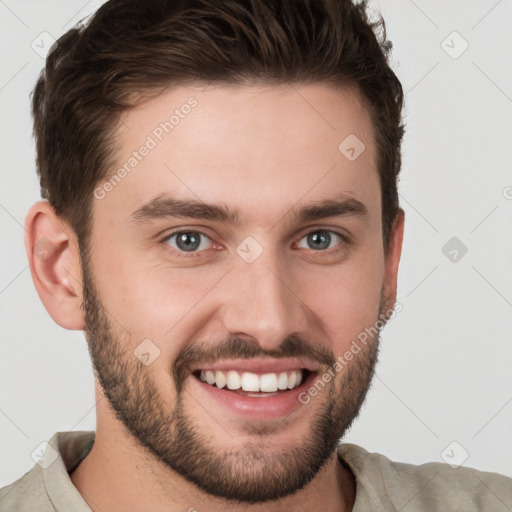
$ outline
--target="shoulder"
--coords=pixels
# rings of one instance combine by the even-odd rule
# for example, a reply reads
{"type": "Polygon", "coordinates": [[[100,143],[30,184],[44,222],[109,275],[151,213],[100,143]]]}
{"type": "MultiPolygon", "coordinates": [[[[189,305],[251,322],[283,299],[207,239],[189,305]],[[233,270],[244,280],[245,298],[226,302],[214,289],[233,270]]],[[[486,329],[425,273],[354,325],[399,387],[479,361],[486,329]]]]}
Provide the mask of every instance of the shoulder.
{"type": "Polygon", "coordinates": [[[393,461],[381,454],[369,452],[358,445],[343,443],[338,450],[339,455],[351,468],[356,478],[356,492],[365,492],[371,502],[391,504],[399,509],[407,506],[412,510],[423,511],[439,509],[445,511],[463,510],[467,512],[484,510],[503,511],[512,509],[512,478],[496,473],[486,472],[463,466],[453,468],[447,464],[439,462],[433,462],[417,465],[393,461]]]}
{"type": "Polygon", "coordinates": [[[58,432],[49,440],[44,449],[40,460],[27,472],[20,478],[11,484],[0,489],[0,511],[19,512],[53,512],[57,510],[68,510],[81,511],[90,510],[73,484],[69,475],[87,454],[93,445],[95,437],[95,431],[72,431],[68,432],[58,432]]]}
{"type": "Polygon", "coordinates": [[[16,481],[0,489],[0,510],[12,512],[52,512],[55,510],[49,499],[44,485],[42,469],[37,463],[33,468],[26,473],[16,481]]]}

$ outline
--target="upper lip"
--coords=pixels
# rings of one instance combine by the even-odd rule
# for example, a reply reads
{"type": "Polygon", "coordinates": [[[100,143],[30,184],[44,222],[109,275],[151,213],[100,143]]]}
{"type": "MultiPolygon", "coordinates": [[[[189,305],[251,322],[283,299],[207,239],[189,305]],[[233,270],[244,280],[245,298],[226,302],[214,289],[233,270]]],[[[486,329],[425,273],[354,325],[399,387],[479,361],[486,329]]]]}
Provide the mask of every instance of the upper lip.
{"type": "Polygon", "coordinates": [[[304,368],[315,373],[318,369],[318,365],[310,361],[296,358],[283,358],[279,359],[271,358],[252,358],[250,359],[226,359],[212,363],[206,363],[192,368],[192,373],[201,370],[220,371],[237,370],[241,372],[248,372],[265,374],[266,373],[277,373],[285,371],[303,370],[304,368]]]}

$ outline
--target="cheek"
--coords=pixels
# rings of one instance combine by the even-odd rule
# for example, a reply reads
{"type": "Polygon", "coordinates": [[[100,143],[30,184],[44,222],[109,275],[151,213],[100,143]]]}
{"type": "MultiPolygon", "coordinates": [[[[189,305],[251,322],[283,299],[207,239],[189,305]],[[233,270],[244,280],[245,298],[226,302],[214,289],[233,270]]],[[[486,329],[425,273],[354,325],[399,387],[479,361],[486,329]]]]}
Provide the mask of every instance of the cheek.
{"type": "Polygon", "coordinates": [[[367,251],[365,254],[361,253],[336,267],[309,269],[309,275],[301,280],[301,290],[298,295],[305,298],[306,303],[315,316],[321,323],[327,337],[333,340],[333,345],[338,347],[337,352],[341,351],[366,328],[373,326],[378,318],[381,293],[384,277],[384,263],[378,257],[378,252],[367,251]]]}
{"type": "Polygon", "coordinates": [[[208,303],[208,294],[226,271],[218,267],[174,268],[159,261],[153,261],[118,250],[117,254],[124,254],[123,258],[113,259],[103,259],[104,263],[96,265],[97,277],[102,301],[111,315],[130,335],[133,345],[137,345],[142,340],[149,338],[157,344],[162,354],[170,358],[194,337],[196,331],[204,322],[198,321],[198,315],[208,303]]]}

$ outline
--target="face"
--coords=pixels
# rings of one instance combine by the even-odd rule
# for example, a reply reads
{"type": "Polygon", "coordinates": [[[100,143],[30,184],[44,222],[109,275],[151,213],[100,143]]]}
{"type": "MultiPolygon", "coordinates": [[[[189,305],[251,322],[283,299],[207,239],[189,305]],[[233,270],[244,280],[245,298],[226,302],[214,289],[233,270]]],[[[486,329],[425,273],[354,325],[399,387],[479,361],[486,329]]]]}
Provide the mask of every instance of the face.
{"type": "Polygon", "coordinates": [[[385,263],[382,246],[381,203],[372,126],[355,92],[317,84],[273,87],[252,86],[178,87],[123,115],[118,134],[116,177],[99,184],[94,197],[90,259],[83,262],[86,335],[98,380],[117,418],[132,436],[157,459],[210,494],[246,503],[280,498],[306,485],[333,455],[339,439],[357,415],[371,380],[378,352],[378,335],[339,370],[335,363],[357,337],[394,306],[384,287],[385,263]],[[366,146],[356,159],[337,148],[352,133],[366,146]],[[326,375],[332,375],[312,395],[308,392],[326,375]]]}

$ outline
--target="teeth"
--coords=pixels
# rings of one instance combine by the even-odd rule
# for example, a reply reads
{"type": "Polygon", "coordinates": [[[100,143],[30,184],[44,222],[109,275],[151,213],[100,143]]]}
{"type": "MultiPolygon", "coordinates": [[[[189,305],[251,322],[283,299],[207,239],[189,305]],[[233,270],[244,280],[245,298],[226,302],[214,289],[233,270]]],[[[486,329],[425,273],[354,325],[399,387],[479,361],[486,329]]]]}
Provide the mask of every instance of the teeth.
{"type": "Polygon", "coordinates": [[[242,375],[241,386],[244,391],[250,391],[257,392],[260,390],[259,385],[259,379],[258,375],[248,372],[244,372],[242,375]]]}
{"type": "Polygon", "coordinates": [[[200,380],[211,385],[215,385],[219,388],[227,387],[230,390],[242,390],[248,392],[265,392],[272,393],[281,390],[293,389],[301,385],[303,373],[301,369],[289,372],[271,373],[260,375],[250,372],[244,372],[241,374],[235,370],[223,371],[215,371],[207,370],[200,372],[200,380]]]}
{"type": "Polygon", "coordinates": [[[278,389],[281,390],[286,390],[288,387],[288,377],[286,373],[287,372],[281,372],[278,377],[278,389]]]}
{"type": "Polygon", "coordinates": [[[227,385],[228,389],[233,390],[240,389],[241,385],[241,378],[238,372],[232,370],[227,372],[227,385]]]}
{"type": "MultiPolygon", "coordinates": [[[[295,387],[296,383],[296,373],[294,372],[292,372],[290,376],[288,378],[288,389],[292,389],[295,387]]],[[[207,374],[207,378],[208,380],[208,376],[207,374]]]]}
{"type": "Polygon", "coordinates": [[[226,386],[227,382],[227,379],[224,373],[220,371],[216,371],[215,374],[215,382],[218,388],[222,388],[226,386]]]}
{"type": "Polygon", "coordinates": [[[213,372],[211,371],[206,371],[206,379],[207,383],[211,385],[215,383],[215,376],[213,372]]]}
{"type": "Polygon", "coordinates": [[[259,380],[260,380],[259,387],[261,391],[266,392],[273,392],[277,391],[278,387],[278,376],[274,373],[270,373],[261,376],[259,380]]]}

